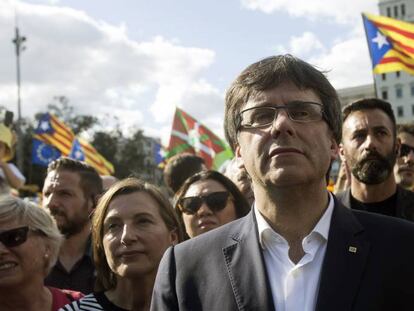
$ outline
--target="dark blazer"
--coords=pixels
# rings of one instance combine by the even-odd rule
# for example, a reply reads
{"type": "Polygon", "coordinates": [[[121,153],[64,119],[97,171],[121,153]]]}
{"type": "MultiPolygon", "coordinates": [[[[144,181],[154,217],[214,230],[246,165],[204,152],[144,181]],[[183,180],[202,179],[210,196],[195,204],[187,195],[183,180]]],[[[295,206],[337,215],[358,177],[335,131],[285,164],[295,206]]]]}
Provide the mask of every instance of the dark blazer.
{"type": "MultiPolygon", "coordinates": [[[[397,185],[397,192],[396,213],[396,217],[409,220],[414,222],[414,192],[405,189],[397,185]]],[[[345,206],[351,209],[351,189],[350,188],[340,193],[336,194],[337,199],[345,206]]]]}
{"type": "MultiPolygon", "coordinates": [[[[332,217],[326,253],[323,264],[316,310],[327,311],[356,310],[360,311],[403,310],[414,310],[414,224],[403,220],[370,213],[349,210],[336,201],[332,217]]],[[[151,310],[186,310],[190,311],[205,310],[211,311],[234,310],[275,310],[262,254],[259,243],[255,215],[251,212],[247,216],[171,248],[165,253],[160,265],[156,279],[152,301],[151,310]]]]}

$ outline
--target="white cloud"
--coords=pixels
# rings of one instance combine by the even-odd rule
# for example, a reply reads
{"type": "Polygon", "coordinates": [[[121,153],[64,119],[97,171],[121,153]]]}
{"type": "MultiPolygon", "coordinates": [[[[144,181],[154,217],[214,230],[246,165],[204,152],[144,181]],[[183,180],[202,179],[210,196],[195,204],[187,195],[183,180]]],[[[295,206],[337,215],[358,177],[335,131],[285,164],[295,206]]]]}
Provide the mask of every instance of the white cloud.
{"type": "Polygon", "coordinates": [[[319,39],[314,33],[306,31],[300,36],[294,36],[290,38],[289,42],[287,47],[281,45],[277,45],[274,49],[278,54],[282,54],[289,53],[299,57],[304,58],[314,53],[324,51],[325,47],[319,39]]]}
{"type": "Polygon", "coordinates": [[[357,18],[360,18],[360,13],[364,11],[375,13],[377,12],[377,0],[310,0],[241,0],[242,6],[248,9],[261,11],[268,14],[274,13],[275,11],[286,12],[292,16],[303,17],[311,19],[321,19],[327,17],[333,18],[338,22],[343,23],[353,21],[357,18]]]}
{"type": "Polygon", "coordinates": [[[202,79],[203,72],[214,62],[215,54],[212,50],[200,48],[179,46],[176,39],[169,40],[160,36],[144,42],[137,42],[128,37],[126,24],[112,25],[102,21],[93,19],[84,12],[61,6],[37,5],[7,0],[0,3],[0,41],[11,43],[0,45],[0,104],[14,111],[16,104],[15,68],[14,47],[10,41],[14,35],[14,7],[18,7],[20,32],[27,37],[26,50],[21,54],[22,92],[22,110],[24,116],[30,116],[39,111],[44,111],[47,104],[57,95],[66,95],[78,114],[108,115],[118,117],[124,128],[145,128],[151,133],[166,136],[170,133],[160,133],[159,128],[165,128],[164,124],[171,121],[175,106],[185,105],[193,98],[202,98],[202,102],[211,102],[210,106],[205,105],[204,112],[215,114],[219,92],[202,79]]]}
{"type": "Polygon", "coordinates": [[[354,32],[347,38],[338,39],[328,50],[318,55],[315,55],[308,59],[309,62],[328,72],[328,77],[336,89],[373,83],[373,78],[372,73],[371,62],[363,28],[358,30],[354,32]]]}
{"type": "MultiPolygon", "coordinates": [[[[348,33],[340,33],[333,42],[322,42],[316,35],[310,32],[304,32],[301,36],[292,36],[286,45],[277,45],[275,48],[278,53],[290,53],[303,59],[316,66],[320,69],[327,72],[327,76],[335,88],[339,89],[349,87],[373,83],[372,71],[370,58],[363,27],[360,22],[350,25],[348,33]]],[[[275,3],[276,1],[270,1],[275,3]]]]}

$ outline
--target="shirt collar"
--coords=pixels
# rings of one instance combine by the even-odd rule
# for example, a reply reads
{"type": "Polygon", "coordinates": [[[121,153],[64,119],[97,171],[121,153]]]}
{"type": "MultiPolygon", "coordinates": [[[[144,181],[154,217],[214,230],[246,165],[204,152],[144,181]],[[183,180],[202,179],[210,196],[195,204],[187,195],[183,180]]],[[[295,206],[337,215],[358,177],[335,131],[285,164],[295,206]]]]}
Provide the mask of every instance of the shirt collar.
{"type": "MultiPolygon", "coordinates": [[[[328,206],[324,213],[316,225],[313,229],[308,236],[314,233],[318,233],[321,236],[327,241],[328,239],[329,232],[332,215],[334,206],[334,202],[332,194],[328,191],[329,199],[328,206]]],[[[254,202],[254,211],[257,222],[257,226],[259,235],[259,241],[262,249],[266,249],[265,242],[266,236],[265,232],[270,230],[274,234],[284,239],[281,235],[274,231],[269,224],[265,219],[256,206],[254,202]]]]}

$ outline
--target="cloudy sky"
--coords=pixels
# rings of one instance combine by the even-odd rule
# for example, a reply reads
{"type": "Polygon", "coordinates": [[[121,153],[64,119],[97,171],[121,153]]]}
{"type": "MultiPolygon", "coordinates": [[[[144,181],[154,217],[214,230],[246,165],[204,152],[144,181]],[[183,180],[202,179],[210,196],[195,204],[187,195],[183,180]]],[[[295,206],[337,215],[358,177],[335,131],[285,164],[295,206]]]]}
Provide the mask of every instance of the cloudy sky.
{"type": "Polygon", "coordinates": [[[21,34],[27,37],[26,48],[21,56],[22,94],[22,112],[24,117],[31,117],[37,112],[43,112],[55,96],[66,96],[78,114],[93,114],[109,126],[111,117],[119,117],[126,136],[134,128],[142,128],[146,135],[160,138],[167,145],[175,106],[179,106],[222,136],[223,99],[226,88],[242,69],[255,61],[274,54],[291,53],[329,72],[328,77],[337,89],[372,83],[371,67],[360,12],[378,13],[377,0],[210,0],[206,1],[180,0],[35,0],[22,1],[0,0],[0,105],[16,112],[16,64],[14,46],[11,41],[14,36],[16,11],[21,34]]]}

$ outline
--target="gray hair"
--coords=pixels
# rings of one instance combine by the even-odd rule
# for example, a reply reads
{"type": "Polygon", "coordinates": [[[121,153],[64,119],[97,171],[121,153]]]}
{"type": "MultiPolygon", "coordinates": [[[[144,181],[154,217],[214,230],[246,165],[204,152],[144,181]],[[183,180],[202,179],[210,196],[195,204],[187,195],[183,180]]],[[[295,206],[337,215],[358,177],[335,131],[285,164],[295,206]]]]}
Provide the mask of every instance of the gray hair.
{"type": "Polygon", "coordinates": [[[50,255],[47,260],[45,273],[48,274],[57,261],[60,247],[63,240],[63,237],[58,229],[55,221],[51,216],[48,210],[35,205],[34,204],[9,195],[2,195],[0,198],[0,223],[4,223],[13,221],[17,221],[27,226],[31,229],[41,232],[50,249],[50,255]]]}

